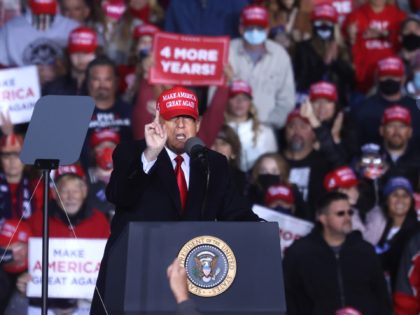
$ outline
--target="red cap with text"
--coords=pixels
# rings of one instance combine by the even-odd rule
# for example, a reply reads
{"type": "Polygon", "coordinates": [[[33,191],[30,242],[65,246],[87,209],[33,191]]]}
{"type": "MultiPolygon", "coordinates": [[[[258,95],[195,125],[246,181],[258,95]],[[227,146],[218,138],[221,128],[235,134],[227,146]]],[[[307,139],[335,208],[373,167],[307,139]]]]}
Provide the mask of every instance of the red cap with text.
{"type": "Polygon", "coordinates": [[[269,187],[266,193],[265,198],[265,205],[269,205],[275,201],[279,201],[277,200],[283,201],[289,204],[293,204],[294,202],[294,196],[292,191],[290,187],[286,185],[274,185],[269,187]]]}
{"type": "Polygon", "coordinates": [[[295,109],[289,113],[287,117],[286,124],[288,124],[293,120],[296,118],[298,118],[305,122],[305,123],[310,124],[307,118],[301,116],[300,111],[299,109],[295,109]]]}
{"type": "Polygon", "coordinates": [[[237,80],[233,81],[229,88],[229,97],[233,97],[239,94],[243,93],[247,95],[251,98],[252,98],[252,89],[250,85],[245,81],[241,80],[237,80]]]}
{"type": "Polygon", "coordinates": [[[312,12],[312,14],[311,19],[315,21],[318,20],[325,20],[329,21],[333,23],[337,23],[338,19],[338,15],[337,11],[334,6],[333,6],[329,4],[320,4],[315,6],[312,12]]]}
{"type": "Polygon", "coordinates": [[[351,168],[347,166],[343,166],[332,171],[327,174],[324,179],[324,186],[327,191],[331,191],[335,189],[342,188],[350,188],[358,184],[359,182],[354,172],[351,168]]]}
{"type": "Polygon", "coordinates": [[[386,124],[393,121],[400,121],[407,125],[411,126],[411,114],[409,110],[399,105],[393,105],[395,106],[388,107],[384,112],[382,119],[382,124],[386,124]]]}
{"type": "Polygon", "coordinates": [[[69,36],[68,45],[68,49],[70,53],[95,53],[97,46],[97,36],[96,32],[92,29],[88,27],[78,27],[71,32],[69,36]]]}
{"type": "Polygon", "coordinates": [[[72,164],[70,165],[60,166],[55,172],[54,176],[56,181],[63,176],[68,174],[72,174],[76,175],[82,179],[86,179],[85,171],[83,169],[80,164],[72,164]]]}
{"type": "Polygon", "coordinates": [[[402,61],[399,57],[390,57],[383,59],[378,62],[377,71],[378,69],[378,76],[381,77],[388,76],[403,77],[405,72],[404,69],[404,65],[402,61]]]}
{"type": "Polygon", "coordinates": [[[110,129],[100,129],[98,130],[93,132],[91,136],[91,147],[95,147],[101,143],[107,141],[117,144],[120,142],[120,137],[119,133],[114,130],[110,129]]]}
{"type": "Polygon", "coordinates": [[[57,1],[55,0],[30,0],[29,4],[31,9],[32,13],[36,15],[46,14],[51,15],[55,15],[57,11],[57,1]]]}
{"type": "Polygon", "coordinates": [[[241,23],[244,27],[253,26],[259,26],[264,28],[268,28],[269,22],[268,12],[266,8],[262,6],[256,5],[249,5],[244,8],[241,14],[241,23]]]}
{"type": "Polygon", "coordinates": [[[338,101],[337,100],[337,91],[335,85],[331,83],[325,81],[322,81],[315,83],[310,86],[310,100],[312,101],[319,98],[324,98],[334,102],[338,101]]]}
{"type": "MultiPolygon", "coordinates": [[[[30,226],[26,222],[15,219],[6,219],[0,229],[0,247],[6,248],[12,244],[19,242],[27,244],[29,239],[33,235],[30,226]]],[[[25,259],[19,263],[15,261],[9,263],[3,264],[3,268],[6,272],[15,273],[19,273],[25,271],[27,268],[27,259],[25,259]]]]}
{"type": "Polygon", "coordinates": [[[102,8],[105,15],[107,17],[115,21],[119,20],[124,13],[126,9],[126,6],[124,0],[106,0],[102,2],[102,8]]]}
{"type": "Polygon", "coordinates": [[[199,116],[198,107],[198,102],[196,94],[190,90],[183,87],[174,87],[163,92],[159,97],[157,101],[157,105],[156,109],[160,112],[161,117],[166,120],[169,120],[177,116],[190,116],[197,120],[199,116]]]}
{"type": "Polygon", "coordinates": [[[157,27],[151,24],[143,24],[135,27],[133,35],[134,38],[137,39],[141,37],[146,35],[151,36],[153,37],[156,33],[160,31],[161,30],[157,27]]]}

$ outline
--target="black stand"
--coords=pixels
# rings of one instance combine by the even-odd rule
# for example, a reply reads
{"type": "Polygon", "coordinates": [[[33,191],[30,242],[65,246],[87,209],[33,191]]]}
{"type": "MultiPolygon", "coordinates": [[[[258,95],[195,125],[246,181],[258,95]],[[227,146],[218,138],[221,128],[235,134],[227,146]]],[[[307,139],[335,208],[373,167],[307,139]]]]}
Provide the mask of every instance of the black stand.
{"type": "Polygon", "coordinates": [[[48,309],[47,305],[48,297],[48,258],[49,250],[48,195],[50,180],[50,173],[52,169],[56,169],[60,165],[66,165],[71,164],[79,159],[81,149],[85,139],[88,127],[95,105],[92,98],[83,96],[44,96],[36,103],[32,117],[28,128],[20,158],[24,164],[33,165],[43,173],[44,181],[43,208],[42,269],[42,315],[47,315],[48,309]]]}

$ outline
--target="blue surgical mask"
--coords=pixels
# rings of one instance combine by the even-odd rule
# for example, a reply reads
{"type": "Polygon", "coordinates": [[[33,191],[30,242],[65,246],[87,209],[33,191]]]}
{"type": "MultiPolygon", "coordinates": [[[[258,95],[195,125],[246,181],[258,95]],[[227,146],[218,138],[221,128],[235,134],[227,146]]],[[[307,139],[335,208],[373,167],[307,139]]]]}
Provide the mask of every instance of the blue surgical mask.
{"type": "Polygon", "coordinates": [[[420,72],[415,72],[414,75],[413,82],[416,90],[420,90],[420,72]]]}
{"type": "Polygon", "coordinates": [[[260,29],[254,28],[245,31],[243,36],[247,43],[248,43],[251,45],[258,45],[263,44],[267,37],[266,31],[264,29],[260,29]]]}

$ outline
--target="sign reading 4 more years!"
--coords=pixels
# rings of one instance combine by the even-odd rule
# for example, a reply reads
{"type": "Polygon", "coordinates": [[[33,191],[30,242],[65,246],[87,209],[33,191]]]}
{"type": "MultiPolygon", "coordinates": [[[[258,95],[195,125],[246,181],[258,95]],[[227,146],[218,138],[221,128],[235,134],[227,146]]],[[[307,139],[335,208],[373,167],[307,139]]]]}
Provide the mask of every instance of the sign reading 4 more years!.
{"type": "MultiPolygon", "coordinates": [[[[10,115],[11,122],[14,124],[25,123],[30,121],[35,104],[41,96],[39,78],[36,66],[29,66],[27,67],[22,67],[0,70],[0,112],[6,115],[10,115]]],[[[1,119],[0,124],[2,124],[1,119]]]]}
{"type": "MultiPolygon", "coordinates": [[[[68,298],[91,299],[93,295],[96,282],[106,242],[106,240],[100,239],[80,239],[50,238],[49,245],[48,292],[48,296],[52,298],[68,298]]],[[[27,287],[27,295],[30,297],[41,297],[42,287],[42,238],[29,238],[29,265],[28,270],[32,278],[27,287]]]]}

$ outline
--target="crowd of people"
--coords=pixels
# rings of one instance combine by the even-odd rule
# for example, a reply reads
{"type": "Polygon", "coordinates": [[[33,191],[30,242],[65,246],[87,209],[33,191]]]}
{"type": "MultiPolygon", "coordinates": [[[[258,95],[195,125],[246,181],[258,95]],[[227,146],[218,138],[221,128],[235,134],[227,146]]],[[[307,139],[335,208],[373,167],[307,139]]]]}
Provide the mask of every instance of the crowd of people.
{"type": "MultiPolygon", "coordinates": [[[[172,0],[20,0],[19,13],[0,26],[0,67],[4,69],[36,65],[43,95],[87,95],[93,98],[95,106],[79,161],[74,165],[59,168],[53,175],[55,183],[50,192],[50,237],[109,238],[111,220],[115,217],[114,227],[128,220],[255,220],[254,214],[230,212],[234,204],[241,209],[257,204],[315,224],[313,231],[287,249],[284,256],[285,289],[289,315],[328,314],[379,314],[414,315],[420,312],[419,252],[420,172],[420,8],[417,0],[240,0],[218,1],[172,0]],[[189,131],[176,137],[199,136],[209,148],[227,157],[227,165],[216,155],[211,157],[218,182],[209,184],[239,191],[240,198],[224,206],[227,212],[174,214],[146,211],[127,217],[118,212],[139,196],[124,175],[130,171],[137,186],[147,181],[136,173],[139,165],[130,164],[134,156],[147,175],[154,163],[165,166],[165,159],[159,154],[164,146],[177,153],[176,145],[171,149],[171,128],[184,128],[189,131]],[[149,74],[153,65],[153,36],[160,31],[190,35],[230,37],[228,62],[224,66],[225,86],[187,86],[198,97],[194,104],[196,112],[176,114],[157,105],[162,94],[173,86],[150,83],[149,74]],[[115,160],[121,164],[114,174],[113,151],[115,160]],[[126,144],[143,138],[147,140],[131,146],[126,144]]],[[[23,299],[29,277],[26,269],[27,237],[41,235],[43,185],[38,182],[40,173],[22,164],[19,157],[28,123],[12,124],[8,113],[1,113],[0,170],[0,240],[2,268],[0,274],[0,313],[20,314],[39,309],[39,299],[23,299]],[[19,228],[25,230],[23,239],[7,239],[10,231],[19,228]]],[[[79,300],[49,299],[50,310],[86,314],[79,300]]],[[[170,203],[150,192],[140,207],[148,208],[153,200],[168,210],[170,203]]],[[[201,183],[188,170],[185,184],[188,191],[201,183]]],[[[201,207],[199,200],[183,200],[181,189],[181,208],[201,207]]],[[[219,198],[208,198],[218,207],[219,198]]],[[[147,191],[159,182],[150,181],[147,191]]],[[[179,165],[190,160],[185,155],[179,165]]]]}

